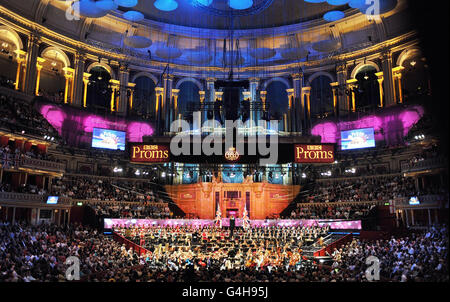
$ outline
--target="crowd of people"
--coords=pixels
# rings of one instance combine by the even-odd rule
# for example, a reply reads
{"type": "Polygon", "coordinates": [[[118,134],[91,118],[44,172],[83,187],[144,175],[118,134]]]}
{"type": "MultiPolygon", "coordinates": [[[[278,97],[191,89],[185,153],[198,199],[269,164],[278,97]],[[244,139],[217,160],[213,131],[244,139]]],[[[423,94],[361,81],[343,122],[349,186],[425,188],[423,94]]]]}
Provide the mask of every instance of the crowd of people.
{"type": "Polygon", "coordinates": [[[89,200],[112,201],[135,202],[148,202],[153,203],[164,202],[159,193],[155,193],[155,186],[149,182],[139,181],[133,182],[129,181],[87,177],[65,176],[64,178],[55,180],[52,186],[52,191],[54,195],[68,197],[75,199],[89,200]]]}
{"type": "Polygon", "coordinates": [[[444,226],[442,227],[433,227],[426,232],[419,234],[413,233],[407,237],[401,238],[392,238],[389,240],[378,240],[374,242],[361,241],[356,239],[352,242],[333,252],[333,262],[332,266],[333,270],[337,272],[334,277],[339,281],[362,281],[365,277],[364,272],[366,267],[365,260],[370,256],[374,256],[378,258],[380,262],[380,276],[382,279],[396,282],[449,282],[448,259],[448,228],[444,226]]]}
{"type": "Polygon", "coordinates": [[[59,134],[41,114],[35,110],[31,104],[23,100],[6,95],[0,94],[0,126],[7,128],[11,131],[20,133],[36,135],[43,137],[46,136],[54,137],[55,140],[59,140],[59,134]]]}
{"type": "Polygon", "coordinates": [[[406,178],[399,176],[393,176],[389,177],[360,178],[341,180],[335,180],[323,182],[316,182],[311,190],[304,191],[301,200],[302,203],[319,203],[323,202],[328,203],[338,202],[381,201],[387,201],[403,197],[409,197],[418,195],[413,178],[406,178]]]}
{"type": "Polygon", "coordinates": [[[289,218],[294,219],[356,219],[354,220],[362,219],[368,217],[372,209],[376,208],[375,204],[368,205],[336,206],[318,206],[318,205],[306,207],[298,204],[298,208],[292,211],[289,218]]]}
{"type": "Polygon", "coordinates": [[[75,256],[80,259],[80,273],[81,277],[108,270],[116,270],[138,264],[138,256],[132,251],[126,250],[111,238],[94,229],[77,225],[64,227],[44,224],[36,226],[4,223],[0,223],[0,278],[0,282],[55,282],[66,281],[65,273],[68,267],[65,262],[68,257],[75,256]]]}
{"type": "Polygon", "coordinates": [[[3,167],[7,168],[17,166],[21,159],[28,158],[38,159],[42,160],[46,160],[59,161],[52,156],[38,150],[35,146],[31,146],[27,151],[22,148],[12,146],[8,145],[0,145],[0,163],[3,167]]]}
{"type": "Polygon", "coordinates": [[[107,202],[98,202],[89,204],[90,207],[94,209],[96,215],[101,217],[117,219],[118,218],[148,219],[169,219],[174,218],[173,214],[170,210],[167,203],[157,203],[145,202],[133,203],[107,202]]]}
{"type": "Polygon", "coordinates": [[[0,282],[66,282],[66,271],[70,264],[65,264],[67,257],[76,256],[80,261],[80,281],[121,282],[174,282],[197,281],[222,282],[366,282],[367,257],[374,256],[380,260],[380,281],[401,282],[448,282],[448,230],[445,226],[432,228],[422,233],[412,234],[407,237],[367,242],[356,239],[334,251],[330,265],[314,261],[303,255],[302,250],[307,244],[318,244],[318,240],[307,243],[308,238],[320,239],[328,233],[327,228],[311,227],[256,228],[247,230],[237,230],[232,237],[229,229],[203,228],[193,229],[186,227],[127,228],[116,228],[117,232],[140,243],[147,248],[148,252],[140,255],[97,230],[79,225],[61,226],[0,223],[0,282]]]}

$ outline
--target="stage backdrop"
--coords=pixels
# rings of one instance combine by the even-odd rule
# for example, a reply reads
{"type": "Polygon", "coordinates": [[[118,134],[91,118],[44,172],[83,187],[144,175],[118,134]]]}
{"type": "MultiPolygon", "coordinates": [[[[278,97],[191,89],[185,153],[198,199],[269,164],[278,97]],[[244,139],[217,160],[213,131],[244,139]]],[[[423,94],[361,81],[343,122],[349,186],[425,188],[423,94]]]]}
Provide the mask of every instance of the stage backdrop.
{"type": "Polygon", "coordinates": [[[227,217],[227,210],[236,212],[237,217],[241,217],[246,205],[249,213],[250,219],[261,219],[272,218],[282,212],[294,199],[300,191],[301,187],[298,185],[281,185],[265,183],[253,183],[247,179],[242,183],[227,183],[219,181],[214,181],[210,183],[200,183],[185,185],[166,185],[166,190],[171,198],[181,209],[185,213],[201,219],[214,219],[217,210],[215,205],[219,204],[223,217],[227,217]]]}
{"type": "MultiPolygon", "coordinates": [[[[271,226],[284,227],[311,226],[330,226],[331,229],[340,230],[361,230],[362,228],[360,219],[356,221],[334,220],[251,220],[251,225],[254,227],[273,227],[271,226]]],[[[153,227],[160,226],[192,226],[196,227],[207,226],[214,226],[214,220],[200,220],[166,219],[167,220],[155,219],[104,219],[104,229],[110,229],[114,226],[136,226],[140,227],[153,226],[153,227]]],[[[223,226],[228,227],[230,222],[229,219],[222,219],[223,226]]],[[[236,219],[236,226],[242,226],[242,219],[236,219]]]]}

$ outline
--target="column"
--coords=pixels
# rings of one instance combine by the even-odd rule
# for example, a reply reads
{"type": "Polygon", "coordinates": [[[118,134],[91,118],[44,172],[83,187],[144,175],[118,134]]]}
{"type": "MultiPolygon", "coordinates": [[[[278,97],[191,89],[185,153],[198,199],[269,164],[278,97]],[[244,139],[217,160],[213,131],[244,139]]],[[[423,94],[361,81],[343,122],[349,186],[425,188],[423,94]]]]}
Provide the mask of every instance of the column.
{"type": "Polygon", "coordinates": [[[23,78],[23,66],[25,65],[26,61],[26,57],[27,53],[25,51],[19,50],[17,50],[15,51],[16,55],[16,60],[18,65],[16,73],[15,90],[20,90],[21,86],[20,83],[23,78]]]}
{"type": "MultiPolygon", "coordinates": [[[[71,98],[71,102],[74,106],[79,107],[86,107],[85,103],[86,95],[87,85],[85,81],[86,76],[84,71],[85,65],[86,55],[80,52],[75,53],[74,66],[73,89],[73,93],[71,98]]],[[[89,83],[89,76],[88,81],[89,83]]]]}
{"type": "MultiPolygon", "coordinates": [[[[224,93],[223,91],[216,91],[215,94],[215,99],[214,103],[218,102],[217,101],[221,102],[223,101],[223,97],[224,93]]],[[[218,120],[222,120],[224,123],[225,118],[224,117],[224,112],[223,110],[219,112],[219,115],[221,116],[216,117],[216,109],[214,106],[214,119],[218,120]]],[[[213,105],[216,106],[216,104],[213,105]]]]}
{"type": "Polygon", "coordinates": [[[12,224],[16,223],[15,222],[16,211],[16,207],[13,207],[12,220],[12,224]]]}
{"type": "Polygon", "coordinates": [[[206,92],[204,91],[199,91],[200,108],[201,112],[200,116],[201,118],[201,129],[203,124],[208,118],[207,115],[207,111],[206,109],[207,105],[205,104],[206,96],[206,92]]]}
{"type": "Polygon", "coordinates": [[[155,110],[156,114],[156,118],[157,130],[160,135],[161,128],[161,124],[160,126],[161,120],[161,104],[163,100],[162,100],[164,93],[164,88],[162,87],[157,87],[155,88],[156,102],[156,106],[155,110]]]}
{"type": "Polygon", "coordinates": [[[127,108],[128,106],[130,110],[131,109],[133,108],[134,95],[134,92],[136,84],[137,83],[128,83],[127,90],[127,108]]]}
{"type": "Polygon", "coordinates": [[[303,87],[302,92],[302,98],[303,102],[302,107],[303,111],[306,115],[305,120],[305,124],[304,124],[306,129],[303,130],[306,130],[311,128],[311,106],[310,101],[311,87],[303,87]]]}
{"type": "Polygon", "coordinates": [[[249,89],[250,95],[250,118],[253,122],[256,128],[259,117],[259,116],[257,108],[257,91],[259,84],[259,78],[251,78],[249,79],[250,85],[249,89]]]}
{"type": "Polygon", "coordinates": [[[331,88],[332,86],[333,102],[333,108],[334,116],[336,117],[338,114],[338,95],[337,97],[338,90],[337,92],[339,83],[337,82],[333,82],[335,83],[330,83],[331,88]]]}
{"type": "Polygon", "coordinates": [[[350,91],[351,89],[351,110],[352,112],[356,112],[356,101],[354,89],[358,88],[357,87],[357,80],[355,79],[351,79],[347,81],[347,86],[350,91]]]}
{"type": "Polygon", "coordinates": [[[207,90],[206,101],[209,102],[215,102],[215,83],[216,79],[211,77],[206,79],[207,86],[207,90]]]}
{"type": "Polygon", "coordinates": [[[381,61],[382,59],[382,64],[384,79],[385,106],[388,107],[394,105],[395,105],[395,94],[393,77],[392,66],[392,54],[390,51],[386,51],[382,53],[381,61]]]}
{"type": "Polygon", "coordinates": [[[71,93],[71,86],[73,89],[74,83],[73,85],[74,79],[74,69],[68,67],[64,67],[63,70],[64,71],[65,83],[64,103],[66,104],[70,102],[71,104],[74,102],[73,97],[74,94],[71,93]]]}
{"type": "Polygon", "coordinates": [[[40,81],[41,72],[43,67],[43,62],[44,64],[45,60],[46,59],[38,57],[37,59],[36,68],[36,78],[35,91],[35,95],[39,95],[40,81]]]}
{"type": "Polygon", "coordinates": [[[111,94],[110,108],[111,112],[114,112],[118,110],[118,100],[117,96],[119,89],[120,85],[120,81],[111,79],[110,81],[112,93],[111,94]]]}
{"type": "Polygon", "coordinates": [[[125,115],[127,114],[128,104],[128,96],[127,92],[129,83],[129,76],[130,70],[127,65],[121,64],[119,67],[119,81],[120,83],[118,89],[119,94],[118,99],[117,112],[121,115],[125,115]]]}
{"type": "Polygon", "coordinates": [[[384,97],[383,84],[384,79],[383,74],[383,72],[379,72],[374,75],[376,75],[378,79],[377,80],[379,84],[379,88],[380,102],[380,107],[382,108],[384,107],[384,103],[383,101],[384,97]]]}
{"type": "Polygon", "coordinates": [[[347,71],[347,67],[345,63],[340,63],[342,64],[338,64],[336,69],[337,73],[337,77],[339,89],[338,94],[338,100],[339,114],[340,116],[347,115],[348,115],[349,111],[349,106],[347,96],[345,92],[346,88],[348,72],[347,71]]]}
{"type": "Polygon", "coordinates": [[[24,92],[30,95],[34,94],[36,90],[36,86],[37,72],[36,67],[39,50],[39,46],[40,42],[36,35],[33,34],[28,37],[27,51],[26,66],[25,79],[24,92]]]}
{"type": "Polygon", "coordinates": [[[86,108],[87,106],[87,92],[88,88],[89,80],[91,76],[92,75],[88,73],[84,73],[83,76],[83,86],[84,84],[83,91],[83,107],[86,108]]]}
{"type": "Polygon", "coordinates": [[[413,209],[409,210],[411,211],[411,223],[413,227],[415,224],[414,214],[414,210],[413,209]]]}
{"type": "MultiPolygon", "coordinates": [[[[249,104],[248,103],[249,110],[252,102],[251,97],[251,92],[246,90],[244,90],[243,93],[243,98],[244,102],[248,102],[249,104]]],[[[249,113],[248,119],[250,120],[252,119],[251,116],[251,110],[249,113]]]]}
{"type": "Polygon", "coordinates": [[[291,88],[293,89],[288,89],[286,90],[288,97],[288,104],[289,108],[288,115],[288,129],[285,130],[287,131],[292,132],[296,132],[293,130],[296,128],[295,123],[295,117],[296,119],[295,113],[295,109],[294,105],[295,101],[294,97],[295,95],[295,89],[291,88]]]}
{"type": "Polygon", "coordinates": [[[168,131],[170,124],[170,113],[172,108],[171,107],[171,93],[173,85],[173,81],[174,77],[175,76],[166,74],[163,78],[164,84],[164,90],[162,108],[161,106],[162,111],[162,115],[164,118],[164,122],[162,126],[164,127],[164,131],[168,131]]]}
{"type": "Polygon", "coordinates": [[[303,77],[304,77],[303,73],[296,73],[292,75],[294,94],[293,110],[294,118],[294,127],[293,132],[302,132],[303,128],[302,129],[302,124],[303,116],[301,110],[301,99],[303,84],[303,77]]]}
{"type": "Polygon", "coordinates": [[[392,69],[394,81],[394,95],[397,97],[398,95],[398,98],[395,99],[396,103],[402,104],[403,102],[403,97],[401,81],[402,76],[402,72],[405,68],[401,66],[398,66],[392,69]]]}
{"type": "Polygon", "coordinates": [[[173,110],[172,113],[173,120],[172,122],[176,120],[178,116],[178,99],[180,90],[178,89],[172,89],[173,110]]]}
{"type": "Polygon", "coordinates": [[[428,215],[428,225],[431,226],[432,225],[431,214],[431,213],[430,209],[427,209],[428,215]]]}
{"type": "MultiPolygon", "coordinates": [[[[264,113],[266,112],[266,105],[267,95],[267,91],[260,91],[260,95],[262,106],[261,119],[262,121],[264,117],[264,113]]],[[[267,129],[267,122],[264,122],[263,124],[263,128],[266,129],[267,129]]]]}

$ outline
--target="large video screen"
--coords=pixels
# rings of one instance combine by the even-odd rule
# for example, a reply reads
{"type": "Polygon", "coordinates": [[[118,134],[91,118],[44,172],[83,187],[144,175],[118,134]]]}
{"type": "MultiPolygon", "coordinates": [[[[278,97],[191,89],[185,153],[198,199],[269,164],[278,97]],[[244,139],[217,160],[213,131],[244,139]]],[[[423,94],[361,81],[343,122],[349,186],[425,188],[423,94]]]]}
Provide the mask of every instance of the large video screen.
{"type": "Polygon", "coordinates": [[[126,132],[105,129],[97,128],[93,128],[92,147],[97,148],[113,150],[119,150],[124,151],[126,143],[126,132]]]}
{"type": "Polygon", "coordinates": [[[341,131],[341,150],[350,150],[367,148],[371,148],[376,146],[375,140],[374,129],[372,128],[364,128],[366,129],[361,129],[346,131],[341,131]]]}

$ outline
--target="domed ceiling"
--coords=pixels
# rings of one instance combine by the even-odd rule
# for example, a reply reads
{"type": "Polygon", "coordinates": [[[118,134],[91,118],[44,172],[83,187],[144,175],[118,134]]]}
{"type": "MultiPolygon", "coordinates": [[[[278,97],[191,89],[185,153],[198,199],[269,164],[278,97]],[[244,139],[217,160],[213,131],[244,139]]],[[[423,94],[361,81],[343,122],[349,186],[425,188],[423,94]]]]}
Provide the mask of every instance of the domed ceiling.
{"type": "MultiPolygon", "coordinates": [[[[320,3],[309,3],[302,0],[251,0],[252,6],[247,9],[234,9],[230,7],[229,0],[176,0],[177,4],[176,8],[168,6],[171,11],[165,11],[157,8],[154,2],[169,3],[173,3],[175,0],[139,0],[135,7],[129,8],[119,6],[119,9],[123,11],[135,10],[143,13],[146,19],[182,26],[213,29],[230,29],[230,16],[233,16],[233,29],[249,29],[275,27],[303,22],[315,19],[321,19],[325,13],[335,10],[344,10],[349,7],[345,3],[346,1],[339,1],[345,5],[330,5],[326,1],[314,0],[309,1],[320,3]]],[[[243,3],[249,0],[236,0],[237,3],[243,3]]]]}

